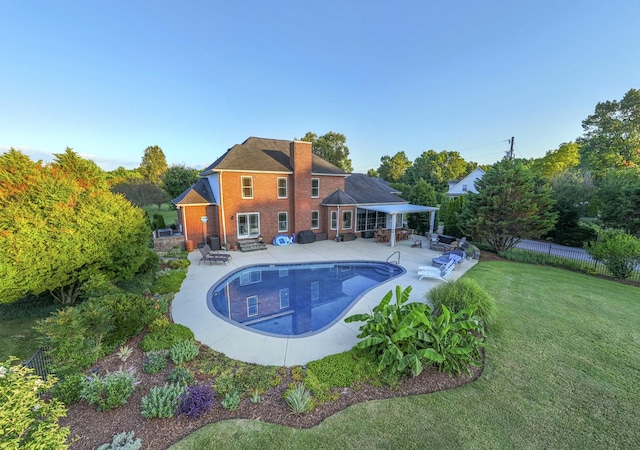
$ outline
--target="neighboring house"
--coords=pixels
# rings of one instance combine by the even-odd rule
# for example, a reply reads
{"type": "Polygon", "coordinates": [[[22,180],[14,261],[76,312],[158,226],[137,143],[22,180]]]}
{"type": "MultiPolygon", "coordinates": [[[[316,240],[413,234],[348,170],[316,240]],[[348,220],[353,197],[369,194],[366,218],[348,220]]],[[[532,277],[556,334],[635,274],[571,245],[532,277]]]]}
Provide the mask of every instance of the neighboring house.
{"type": "Polygon", "coordinates": [[[464,195],[470,192],[473,193],[478,193],[478,192],[475,186],[475,182],[480,179],[484,176],[486,172],[482,168],[478,167],[473,171],[466,176],[460,181],[453,181],[449,182],[449,189],[447,195],[451,198],[456,198],[462,195],[464,195]]]}
{"type": "Polygon", "coordinates": [[[241,144],[232,147],[200,174],[201,178],[172,202],[178,207],[179,220],[185,239],[201,245],[208,236],[219,236],[223,246],[246,239],[262,238],[269,243],[279,234],[290,235],[311,229],[320,238],[334,239],[337,234],[362,232],[382,227],[395,227],[404,212],[434,212],[437,208],[412,206],[384,181],[361,174],[350,174],[312,153],[312,144],[308,142],[258,138],[250,137],[241,144]],[[399,215],[394,224],[393,215],[399,215]]]}

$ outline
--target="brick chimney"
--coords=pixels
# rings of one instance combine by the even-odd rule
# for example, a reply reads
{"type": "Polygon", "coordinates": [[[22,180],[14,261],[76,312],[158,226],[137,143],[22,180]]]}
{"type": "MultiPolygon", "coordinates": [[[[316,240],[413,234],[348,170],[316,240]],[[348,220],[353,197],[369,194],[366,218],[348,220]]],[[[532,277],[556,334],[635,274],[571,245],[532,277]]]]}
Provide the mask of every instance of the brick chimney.
{"type": "Polygon", "coordinates": [[[293,218],[293,231],[297,233],[311,228],[311,210],[312,206],[311,191],[312,151],[312,142],[294,141],[290,143],[290,154],[291,164],[293,168],[293,203],[294,207],[293,218]]]}

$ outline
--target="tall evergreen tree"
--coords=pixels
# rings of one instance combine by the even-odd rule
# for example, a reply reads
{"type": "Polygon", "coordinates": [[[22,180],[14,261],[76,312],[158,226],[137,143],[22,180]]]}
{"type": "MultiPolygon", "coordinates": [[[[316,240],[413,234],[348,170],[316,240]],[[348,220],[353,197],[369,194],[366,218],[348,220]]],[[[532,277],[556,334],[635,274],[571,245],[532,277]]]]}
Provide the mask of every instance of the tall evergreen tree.
{"type": "Polygon", "coordinates": [[[463,231],[475,240],[487,241],[497,252],[512,249],[522,238],[538,238],[550,230],[556,222],[557,214],[552,208],[553,204],[550,189],[544,182],[519,161],[505,159],[491,166],[483,178],[477,181],[478,194],[468,193],[468,199],[460,215],[460,224],[463,231]]]}

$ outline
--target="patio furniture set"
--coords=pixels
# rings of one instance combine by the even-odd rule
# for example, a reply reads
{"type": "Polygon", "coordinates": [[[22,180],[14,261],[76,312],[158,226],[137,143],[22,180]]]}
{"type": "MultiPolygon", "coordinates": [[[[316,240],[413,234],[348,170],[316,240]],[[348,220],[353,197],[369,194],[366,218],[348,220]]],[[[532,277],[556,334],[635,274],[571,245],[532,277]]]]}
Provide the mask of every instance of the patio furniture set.
{"type": "MultiPolygon", "coordinates": [[[[380,228],[374,231],[374,241],[377,242],[386,243],[390,241],[391,234],[392,230],[387,228],[380,228]]],[[[396,228],[395,231],[395,241],[408,241],[414,230],[409,228],[396,228]]]]}

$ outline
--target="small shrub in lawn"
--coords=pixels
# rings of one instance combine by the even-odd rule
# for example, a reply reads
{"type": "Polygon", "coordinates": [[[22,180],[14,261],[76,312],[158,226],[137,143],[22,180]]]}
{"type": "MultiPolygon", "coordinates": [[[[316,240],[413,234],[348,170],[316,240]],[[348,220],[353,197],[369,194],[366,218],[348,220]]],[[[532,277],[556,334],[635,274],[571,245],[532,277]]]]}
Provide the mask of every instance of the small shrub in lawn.
{"type": "Polygon", "coordinates": [[[126,371],[120,370],[118,371],[109,373],[102,377],[98,375],[91,377],[87,377],[83,382],[81,394],[82,399],[93,405],[97,405],[98,411],[105,411],[125,404],[134,391],[138,382],[133,374],[132,370],[126,371]]]}
{"type": "Polygon", "coordinates": [[[183,414],[187,415],[191,419],[197,418],[204,413],[210,410],[213,403],[214,393],[210,385],[198,385],[191,387],[187,387],[178,401],[178,415],[183,414]]]}
{"type": "Polygon", "coordinates": [[[78,401],[81,399],[81,393],[85,376],[81,373],[68,374],[64,379],[59,380],[53,387],[51,391],[52,395],[66,405],[69,405],[78,401]]]}
{"type": "Polygon", "coordinates": [[[496,303],[492,296],[486,292],[475,280],[464,277],[454,281],[441,284],[431,289],[426,295],[428,299],[432,302],[434,309],[434,314],[441,314],[442,310],[442,305],[446,305],[449,310],[454,314],[471,306],[475,309],[475,315],[483,319],[489,325],[495,323],[496,315],[496,303]]]}
{"type": "Polygon", "coordinates": [[[139,438],[134,438],[134,430],[129,432],[123,432],[118,434],[114,436],[111,443],[106,443],[98,447],[97,450],[138,450],[142,448],[142,444],[139,438]]]}
{"type": "Polygon", "coordinates": [[[198,356],[199,352],[199,346],[195,341],[191,340],[185,340],[179,342],[172,346],[170,352],[170,356],[175,365],[180,365],[193,359],[198,356]]]}
{"type": "Polygon", "coordinates": [[[285,400],[292,412],[294,414],[298,415],[310,411],[312,407],[311,396],[310,392],[305,387],[303,383],[296,383],[287,390],[284,395],[285,400]]]}
{"type": "Polygon", "coordinates": [[[233,391],[232,393],[227,393],[224,398],[221,402],[221,405],[226,409],[234,411],[238,409],[239,404],[241,400],[239,395],[237,391],[233,391]]]}
{"type": "Polygon", "coordinates": [[[145,352],[145,359],[143,365],[143,371],[150,374],[157,373],[165,369],[168,363],[166,350],[158,350],[158,351],[145,352]]]}
{"type": "Polygon", "coordinates": [[[144,418],[169,418],[175,416],[178,400],[185,391],[185,386],[176,384],[165,384],[163,387],[157,386],[151,388],[148,395],[143,397],[141,403],[141,413],[144,418]]]}
{"type": "Polygon", "coordinates": [[[179,324],[172,323],[160,330],[151,332],[146,335],[140,343],[140,347],[143,351],[164,350],[170,349],[178,342],[185,340],[194,340],[194,333],[187,327],[179,324]]]}
{"type": "Polygon", "coordinates": [[[174,270],[164,271],[158,272],[157,277],[150,289],[153,294],[162,294],[175,293],[179,291],[182,283],[186,276],[186,269],[176,269],[174,270]]]}
{"type": "Polygon", "coordinates": [[[171,370],[167,377],[167,381],[178,384],[185,385],[189,385],[194,381],[194,377],[192,373],[187,369],[183,367],[178,367],[171,370]]]}

